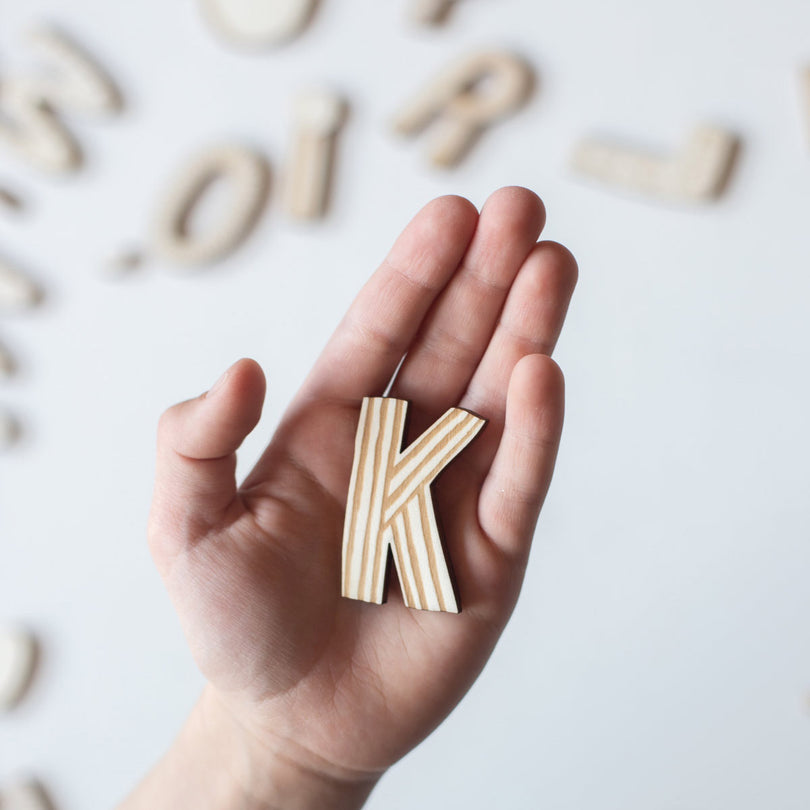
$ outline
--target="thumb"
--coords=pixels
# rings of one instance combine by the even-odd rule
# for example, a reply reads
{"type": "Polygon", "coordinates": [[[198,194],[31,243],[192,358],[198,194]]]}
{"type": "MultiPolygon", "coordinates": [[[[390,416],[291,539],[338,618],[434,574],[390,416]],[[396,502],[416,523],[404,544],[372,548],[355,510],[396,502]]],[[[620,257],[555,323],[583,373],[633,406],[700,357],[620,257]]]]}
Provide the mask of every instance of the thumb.
{"type": "Polygon", "coordinates": [[[223,519],[236,498],[236,450],[259,421],[265,394],[265,377],[259,365],[254,360],[242,359],[229,368],[209,391],[194,399],[175,405],[162,415],[158,429],[156,480],[149,529],[150,544],[156,557],[173,556],[182,546],[201,537],[223,519]]]}

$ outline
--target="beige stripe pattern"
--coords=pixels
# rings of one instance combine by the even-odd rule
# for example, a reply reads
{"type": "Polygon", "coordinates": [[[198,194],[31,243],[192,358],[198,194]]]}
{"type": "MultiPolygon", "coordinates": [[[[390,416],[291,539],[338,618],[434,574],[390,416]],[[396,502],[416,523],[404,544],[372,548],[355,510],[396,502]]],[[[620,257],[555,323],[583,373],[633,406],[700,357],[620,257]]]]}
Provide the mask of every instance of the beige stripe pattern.
{"type": "Polygon", "coordinates": [[[451,408],[406,449],[402,450],[408,403],[403,400],[376,397],[363,399],[355,444],[355,451],[344,528],[342,556],[342,594],[347,597],[378,604],[384,600],[386,567],[390,548],[406,605],[413,608],[458,613],[458,608],[434,513],[430,487],[437,476],[475,437],[486,422],[463,409],[451,408]]]}

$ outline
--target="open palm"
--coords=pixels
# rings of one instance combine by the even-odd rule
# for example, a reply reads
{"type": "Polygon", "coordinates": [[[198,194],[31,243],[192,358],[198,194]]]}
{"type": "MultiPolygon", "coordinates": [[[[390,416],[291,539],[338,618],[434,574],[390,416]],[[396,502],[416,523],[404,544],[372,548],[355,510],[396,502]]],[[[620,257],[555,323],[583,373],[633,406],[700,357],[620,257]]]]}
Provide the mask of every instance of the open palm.
{"type": "Polygon", "coordinates": [[[209,393],[168,410],[160,425],[156,490],[150,522],[150,544],[197,661],[218,699],[256,739],[309,767],[360,778],[380,773],[429,733],[463,696],[487,660],[517,600],[538,513],[552,474],[562,422],[564,381],[549,356],[559,333],[576,279],[576,266],[569,252],[553,242],[536,242],[545,221],[540,199],[522,188],[496,191],[479,214],[469,202],[452,196],[433,201],[416,216],[355,301],[285,415],[265,454],[240,488],[235,483],[235,451],[259,420],[265,389],[263,373],[252,360],[238,361],[209,393]],[[488,425],[434,486],[434,502],[457,583],[460,615],[411,610],[403,605],[395,575],[383,607],[340,597],[341,538],[361,398],[382,395],[405,355],[389,395],[412,402],[408,443],[452,405],[486,417],[488,425]]]}

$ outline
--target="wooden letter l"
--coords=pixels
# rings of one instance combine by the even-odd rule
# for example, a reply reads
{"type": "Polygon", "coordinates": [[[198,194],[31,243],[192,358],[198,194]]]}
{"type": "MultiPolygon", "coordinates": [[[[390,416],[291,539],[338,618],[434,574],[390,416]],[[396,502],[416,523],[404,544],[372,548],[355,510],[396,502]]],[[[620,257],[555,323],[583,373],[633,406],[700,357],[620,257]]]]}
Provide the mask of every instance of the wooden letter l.
{"type": "Polygon", "coordinates": [[[383,602],[388,551],[390,546],[406,605],[413,608],[457,613],[458,609],[434,514],[430,486],[437,476],[477,435],[486,422],[463,409],[451,408],[406,449],[401,450],[408,404],[405,400],[375,397],[363,399],[355,446],[355,451],[344,526],[342,568],[342,594],[346,597],[379,604],[383,602]]]}

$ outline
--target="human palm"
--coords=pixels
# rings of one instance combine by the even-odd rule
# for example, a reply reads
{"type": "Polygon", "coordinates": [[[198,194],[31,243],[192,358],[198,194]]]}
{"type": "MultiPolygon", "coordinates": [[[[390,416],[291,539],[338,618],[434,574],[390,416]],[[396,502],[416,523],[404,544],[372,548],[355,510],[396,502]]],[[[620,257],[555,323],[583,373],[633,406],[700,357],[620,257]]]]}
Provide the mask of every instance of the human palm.
{"type": "Polygon", "coordinates": [[[265,453],[241,487],[235,483],[235,451],[260,418],[265,378],[253,360],[238,361],[211,392],[167,410],[160,425],[157,480],[150,524],[150,544],[208,687],[251,737],[308,767],[357,778],[382,772],[432,730],[463,696],[488,658],[517,600],[536,519],[551,477],[562,423],[563,383],[557,367],[548,357],[559,334],[576,277],[576,266],[568,251],[553,242],[536,243],[545,218],[539,198],[524,189],[507,188],[493,194],[480,214],[460,197],[439,198],[419,212],[352,306],[285,415],[265,453]],[[340,596],[341,538],[361,398],[382,395],[405,355],[388,395],[411,401],[409,443],[449,407],[463,407],[488,419],[488,426],[434,485],[434,501],[460,597],[460,615],[406,609],[394,575],[383,607],[346,599],[340,596]]]}

